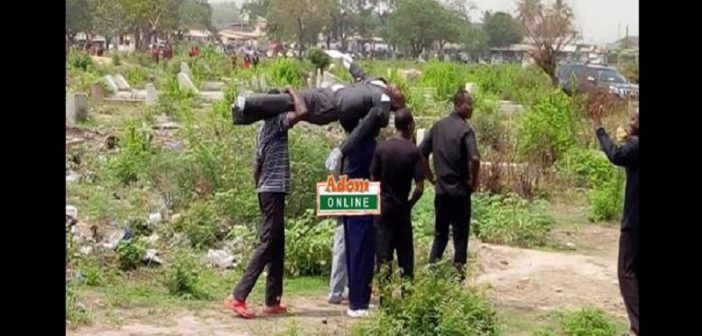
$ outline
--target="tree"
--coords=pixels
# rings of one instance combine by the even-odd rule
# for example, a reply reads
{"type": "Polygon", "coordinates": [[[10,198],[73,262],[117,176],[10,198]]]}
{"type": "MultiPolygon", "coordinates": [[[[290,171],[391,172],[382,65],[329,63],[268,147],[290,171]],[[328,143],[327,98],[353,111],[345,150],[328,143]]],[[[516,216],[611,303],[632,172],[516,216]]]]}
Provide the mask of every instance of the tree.
{"type": "Polygon", "coordinates": [[[212,11],[212,18],[211,20],[214,26],[221,28],[225,25],[231,23],[240,19],[239,14],[241,9],[237,7],[236,3],[232,2],[226,2],[222,3],[216,3],[210,4],[212,11]]]}
{"type": "Polygon", "coordinates": [[[92,3],[88,0],[66,0],[66,21],[65,34],[67,39],[70,44],[74,44],[75,36],[80,32],[88,34],[92,31],[92,3]]]}
{"type": "Polygon", "coordinates": [[[488,36],[487,34],[481,25],[470,23],[465,23],[462,29],[461,36],[460,37],[464,47],[464,51],[481,53],[485,50],[488,44],[488,36]]]}
{"type": "Polygon", "coordinates": [[[93,31],[98,34],[103,35],[106,39],[106,44],[109,48],[110,41],[112,37],[122,36],[125,26],[123,9],[121,7],[115,0],[92,0],[93,4],[93,31]]]}
{"type": "Polygon", "coordinates": [[[392,43],[409,52],[416,58],[423,50],[431,48],[436,41],[442,47],[447,42],[457,42],[460,38],[460,31],[459,26],[461,21],[455,11],[449,10],[434,0],[405,0],[398,3],[395,11],[390,15],[385,32],[386,38],[392,43]]]}
{"type": "Polygon", "coordinates": [[[160,33],[174,31],[179,28],[180,12],[180,7],[185,0],[117,0],[125,14],[125,24],[134,35],[137,49],[145,49],[155,36],[160,33]]]}
{"type": "Polygon", "coordinates": [[[488,37],[488,45],[492,47],[497,47],[508,46],[508,45],[521,42],[523,38],[522,33],[518,24],[510,14],[502,12],[497,12],[493,14],[488,13],[487,12],[483,22],[483,28],[488,37]]]}
{"type": "Polygon", "coordinates": [[[281,38],[294,38],[298,43],[300,50],[299,58],[302,58],[302,52],[307,44],[315,44],[319,34],[325,26],[331,23],[331,17],[334,6],[334,0],[300,0],[296,1],[282,0],[270,0],[267,12],[267,17],[269,22],[274,22],[281,38]]]}
{"type": "Polygon", "coordinates": [[[550,7],[545,7],[541,0],[519,0],[518,7],[517,18],[522,28],[527,43],[531,45],[530,55],[538,66],[550,77],[554,86],[559,83],[555,74],[557,55],[565,46],[574,41],[577,36],[577,32],[574,27],[574,15],[572,9],[562,0],[556,0],[550,7]]]}

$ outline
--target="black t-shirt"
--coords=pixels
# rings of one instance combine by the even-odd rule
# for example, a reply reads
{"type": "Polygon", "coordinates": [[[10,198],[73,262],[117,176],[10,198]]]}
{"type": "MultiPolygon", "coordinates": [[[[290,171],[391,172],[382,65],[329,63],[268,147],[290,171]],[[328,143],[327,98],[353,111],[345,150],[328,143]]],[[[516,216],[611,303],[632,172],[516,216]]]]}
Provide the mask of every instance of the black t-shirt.
{"type": "Polygon", "coordinates": [[[409,199],[409,194],[413,180],[423,180],[425,176],[424,167],[422,163],[423,158],[419,149],[410,141],[406,139],[397,137],[393,137],[383,142],[376,148],[371,166],[371,175],[374,181],[380,181],[381,185],[381,194],[383,211],[391,209],[399,205],[407,203],[409,199]]]}
{"type": "Polygon", "coordinates": [[[470,179],[469,162],[472,157],[480,157],[477,147],[474,132],[464,119],[454,112],[448,116],[436,122],[425,137],[419,147],[423,155],[428,158],[432,153],[436,179],[436,194],[452,197],[462,197],[470,194],[469,184],[470,179]]]}

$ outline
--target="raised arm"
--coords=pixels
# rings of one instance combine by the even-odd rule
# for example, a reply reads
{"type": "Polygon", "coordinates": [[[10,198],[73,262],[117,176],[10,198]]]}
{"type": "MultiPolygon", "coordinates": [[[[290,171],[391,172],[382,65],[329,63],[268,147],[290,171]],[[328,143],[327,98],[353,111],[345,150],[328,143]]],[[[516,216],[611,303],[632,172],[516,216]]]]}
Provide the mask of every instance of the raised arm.
{"type": "Polygon", "coordinates": [[[292,96],[295,110],[294,112],[287,112],[288,124],[289,128],[291,128],[297,123],[307,117],[308,110],[305,101],[300,96],[296,90],[291,87],[287,87],[285,91],[289,93],[292,96]]]}
{"type": "Polygon", "coordinates": [[[339,147],[340,150],[343,155],[347,155],[361,140],[374,134],[374,133],[387,126],[389,122],[391,104],[389,96],[383,94],[381,98],[381,102],[375,106],[371,108],[367,115],[359,123],[339,147]]]}
{"type": "Polygon", "coordinates": [[[613,164],[620,166],[629,166],[638,159],[639,142],[638,137],[632,137],[622,146],[616,146],[603,128],[599,127],[596,132],[599,143],[602,150],[613,164]]]}

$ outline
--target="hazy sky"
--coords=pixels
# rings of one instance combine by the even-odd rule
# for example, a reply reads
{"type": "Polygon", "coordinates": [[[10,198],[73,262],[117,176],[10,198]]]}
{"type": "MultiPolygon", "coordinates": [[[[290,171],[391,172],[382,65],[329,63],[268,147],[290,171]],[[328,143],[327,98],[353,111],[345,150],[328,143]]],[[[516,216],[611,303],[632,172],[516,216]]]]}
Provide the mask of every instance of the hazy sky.
{"type": "MultiPolygon", "coordinates": [[[[593,43],[608,43],[625,36],[626,25],[629,25],[629,36],[638,36],[639,14],[639,0],[566,0],[574,9],[578,28],[581,32],[585,41],[593,43]]],[[[469,0],[478,6],[479,12],[472,13],[472,17],[476,19],[480,17],[480,12],[486,10],[514,12],[516,8],[516,0],[469,0]]],[[[232,2],[232,0],[208,0],[212,3],[232,2]]],[[[245,0],[233,0],[238,3],[243,3],[245,0]]],[[[547,4],[552,1],[546,0],[547,4]]]]}

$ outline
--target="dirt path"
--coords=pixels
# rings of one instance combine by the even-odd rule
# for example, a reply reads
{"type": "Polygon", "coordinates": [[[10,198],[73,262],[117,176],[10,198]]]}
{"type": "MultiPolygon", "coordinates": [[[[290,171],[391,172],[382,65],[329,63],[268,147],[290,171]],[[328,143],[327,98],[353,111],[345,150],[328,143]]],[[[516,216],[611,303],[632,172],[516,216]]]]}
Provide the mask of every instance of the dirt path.
{"type": "MultiPolygon", "coordinates": [[[[543,251],[471,242],[471,254],[476,255],[475,276],[469,281],[489,287],[488,294],[497,305],[504,307],[534,309],[546,311],[576,308],[586,306],[597,307],[623,318],[624,310],[617,285],[616,268],[617,229],[591,225],[567,235],[568,239],[576,241],[578,245],[574,251],[543,251]]],[[[213,302],[208,308],[195,311],[183,310],[150,318],[148,311],[127,311],[119,324],[97,322],[90,326],[67,331],[68,335],[122,336],[133,335],[269,335],[290,330],[306,330],[301,334],[334,335],[348,335],[349,321],[345,315],[346,306],[328,305],[323,294],[316,296],[290,298],[288,302],[292,315],[281,318],[260,318],[253,320],[245,320],[236,318],[218,302],[213,302]]]]}

